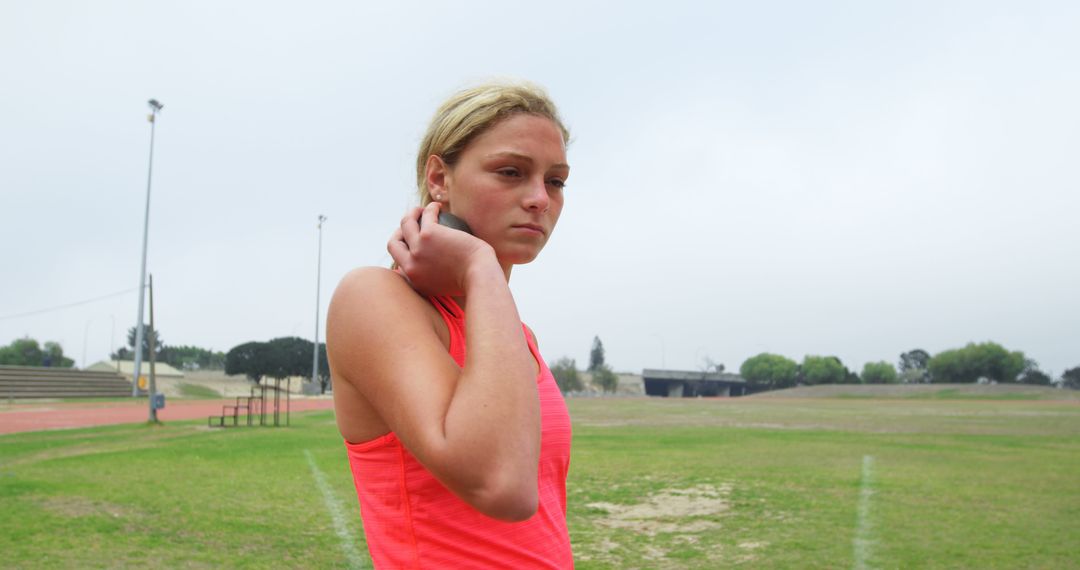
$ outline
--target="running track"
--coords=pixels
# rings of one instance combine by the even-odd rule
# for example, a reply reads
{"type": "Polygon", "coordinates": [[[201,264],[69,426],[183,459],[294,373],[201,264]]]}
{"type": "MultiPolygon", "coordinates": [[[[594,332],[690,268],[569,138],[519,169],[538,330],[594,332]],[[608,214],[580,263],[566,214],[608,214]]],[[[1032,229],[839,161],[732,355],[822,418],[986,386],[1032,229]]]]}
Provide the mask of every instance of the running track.
{"type": "MultiPolygon", "coordinates": [[[[90,402],[86,403],[70,402],[0,404],[0,434],[45,430],[79,428],[113,424],[140,423],[148,420],[148,404],[145,397],[126,402],[90,402]]],[[[222,406],[236,403],[233,399],[216,400],[168,400],[164,409],[158,410],[158,419],[163,422],[196,419],[206,420],[210,415],[222,415],[222,406]]],[[[328,398],[292,398],[291,409],[293,413],[305,411],[333,409],[333,400],[328,398]]],[[[284,422],[285,404],[284,399],[281,403],[281,417],[284,422]]]]}

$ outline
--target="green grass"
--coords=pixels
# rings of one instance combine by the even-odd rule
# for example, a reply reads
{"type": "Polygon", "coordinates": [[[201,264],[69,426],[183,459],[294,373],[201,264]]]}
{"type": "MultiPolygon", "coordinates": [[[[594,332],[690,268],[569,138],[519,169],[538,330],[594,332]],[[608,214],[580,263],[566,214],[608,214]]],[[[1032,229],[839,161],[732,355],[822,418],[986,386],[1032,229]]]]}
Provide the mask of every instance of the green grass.
{"type": "MultiPolygon", "coordinates": [[[[569,401],[576,429],[568,490],[570,530],[578,568],[852,568],[864,456],[873,458],[863,533],[867,568],[1074,568],[1075,546],[1080,537],[1080,406],[1074,402],[933,400],[754,400],[582,399],[569,401]]],[[[347,567],[347,561],[307,459],[309,453],[345,512],[362,556],[366,554],[354,489],[331,411],[293,415],[293,427],[210,430],[193,421],[161,426],[121,426],[0,436],[0,564],[1,568],[185,568],[347,567]]]]}
{"type": "Polygon", "coordinates": [[[914,400],[1041,400],[1050,399],[1041,394],[1021,392],[1009,392],[988,394],[972,393],[967,393],[954,389],[940,389],[942,390],[917,392],[898,396],[885,396],[873,394],[849,393],[838,393],[830,397],[840,399],[867,399],[900,398],[914,400]]]}
{"type": "Polygon", "coordinates": [[[981,394],[965,393],[956,389],[945,389],[934,392],[930,392],[910,395],[908,398],[915,399],[960,399],[983,400],[1029,400],[1042,399],[1040,394],[1024,392],[1009,392],[993,394],[981,394]]]}
{"type": "Polygon", "coordinates": [[[186,383],[180,383],[177,387],[180,393],[180,398],[199,399],[219,399],[223,396],[217,391],[202,385],[186,383]]]}

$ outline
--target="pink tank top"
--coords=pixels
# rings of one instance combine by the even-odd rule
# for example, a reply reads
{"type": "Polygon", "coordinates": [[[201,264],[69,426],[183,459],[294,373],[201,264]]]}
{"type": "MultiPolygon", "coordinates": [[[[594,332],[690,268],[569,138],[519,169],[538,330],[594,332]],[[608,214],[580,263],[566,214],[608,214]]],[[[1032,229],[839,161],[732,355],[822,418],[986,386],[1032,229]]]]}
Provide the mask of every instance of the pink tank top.
{"type": "MultiPolygon", "coordinates": [[[[530,350],[541,368],[537,379],[542,421],[541,448],[538,476],[539,504],[537,513],[526,521],[515,523],[501,521],[485,516],[449,491],[406,450],[393,432],[363,443],[345,442],[359,500],[367,545],[376,568],[573,568],[573,562],[566,521],[566,484],[571,444],[571,423],[565,403],[550,371],[540,355],[535,341],[526,330],[525,335],[530,350]]],[[[450,354],[460,367],[465,365],[465,314],[451,297],[430,297],[431,301],[441,314],[450,332],[450,354]]]]}

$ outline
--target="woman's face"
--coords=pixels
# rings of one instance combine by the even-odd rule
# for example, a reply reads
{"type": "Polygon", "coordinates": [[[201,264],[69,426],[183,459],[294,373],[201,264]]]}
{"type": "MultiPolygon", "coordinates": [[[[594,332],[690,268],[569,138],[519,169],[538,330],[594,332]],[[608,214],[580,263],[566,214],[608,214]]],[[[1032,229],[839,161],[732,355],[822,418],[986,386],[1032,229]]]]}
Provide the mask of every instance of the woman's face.
{"type": "Polygon", "coordinates": [[[455,165],[446,170],[441,191],[449,212],[465,220],[471,227],[475,235],[489,242],[507,272],[512,265],[530,262],[537,256],[548,240],[560,215],[563,204],[563,187],[569,175],[564,142],[559,128],[549,119],[529,114],[518,114],[500,122],[470,142],[455,165]]]}

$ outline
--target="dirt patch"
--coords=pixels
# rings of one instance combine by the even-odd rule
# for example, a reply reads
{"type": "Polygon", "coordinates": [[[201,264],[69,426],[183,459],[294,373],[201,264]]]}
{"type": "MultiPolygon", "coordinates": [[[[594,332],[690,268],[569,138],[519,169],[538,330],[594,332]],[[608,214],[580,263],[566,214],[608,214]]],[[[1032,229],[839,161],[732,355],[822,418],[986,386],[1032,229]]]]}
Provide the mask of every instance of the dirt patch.
{"type": "Polygon", "coordinates": [[[94,516],[101,516],[119,519],[131,519],[141,515],[126,507],[106,502],[93,500],[77,496],[63,496],[61,497],[47,497],[40,500],[39,504],[42,509],[50,513],[64,517],[75,518],[94,516]]]}
{"type": "Polygon", "coordinates": [[[666,489],[648,496],[643,502],[628,505],[598,502],[587,504],[588,507],[605,511],[607,515],[596,522],[607,527],[629,530],[650,536],[660,533],[690,534],[703,532],[720,527],[720,523],[707,517],[715,517],[725,514],[729,509],[730,485],[699,485],[694,487],[666,489]]]}

